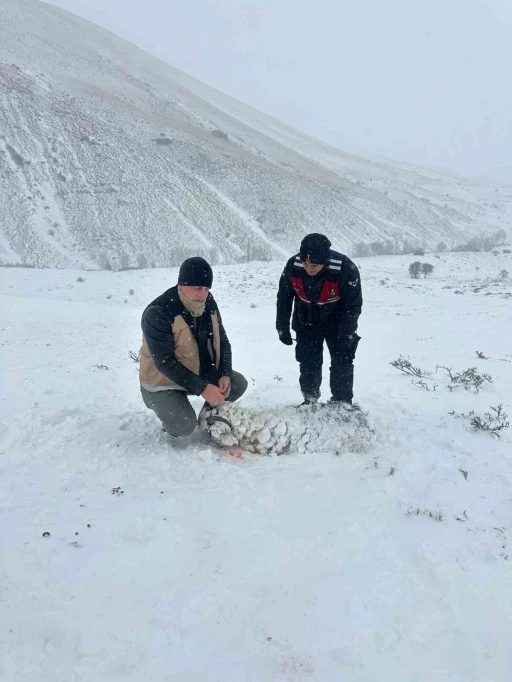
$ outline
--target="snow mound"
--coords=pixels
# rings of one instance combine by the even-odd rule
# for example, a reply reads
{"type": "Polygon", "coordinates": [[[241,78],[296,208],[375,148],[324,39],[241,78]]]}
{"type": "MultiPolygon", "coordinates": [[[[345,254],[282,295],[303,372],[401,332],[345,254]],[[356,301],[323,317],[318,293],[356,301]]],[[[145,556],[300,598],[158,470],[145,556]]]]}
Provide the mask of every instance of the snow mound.
{"type": "Polygon", "coordinates": [[[236,446],[253,453],[272,455],[278,455],[293,451],[301,453],[310,452],[331,452],[338,454],[345,452],[366,452],[372,447],[375,437],[375,431],[367,414],[358,407],[342,404],[328,404],[306,405],[298,407],[284,407],[277,409],[256,410],[236,403],[225,403],[211,411],[202,422],[216,444],[222,446],[231,447],[236,446]]]}

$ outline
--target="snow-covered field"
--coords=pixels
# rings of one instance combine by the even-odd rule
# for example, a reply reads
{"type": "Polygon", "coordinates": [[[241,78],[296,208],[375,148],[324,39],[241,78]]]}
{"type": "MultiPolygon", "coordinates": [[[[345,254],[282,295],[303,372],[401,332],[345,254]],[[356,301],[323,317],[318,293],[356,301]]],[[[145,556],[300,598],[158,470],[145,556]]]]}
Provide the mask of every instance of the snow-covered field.
{"type": "MultiPolygon", "coordinates": [[[[499,279],[500,270],[512,271],[512,255],[502,253],[425,256],[436,267],[430,279],[411,280],[406,272],[413,256],[360,260],[365,297],[356,367],[356,396],[376,427],[376,442],[370,453],[291,453],[278,457],[248,455],[238,458],[213,448],[199,433],[186,449],[173,450],[155,417],[140,401],[136,364],[127,355],[140,346],[140,315],[146,304],[176,281],[176,271],[89,272],[0,268],[1,338],[1,478],[2,484],[0,678],[10,682],[171,681],[302,682],[509,682],[512,677],[512,453],[510,428],[499,438],[469,429],[469,420],[448,412],[482,414],[501,403],[512,412],[511,277],[499,279]],[[476,395],[459,388],[449,392],[444,372],[433,373],[427,392],[388,364],[403,354],[425,370],[444,364],[456,371],[473,366],[493,377],[476,395]]],[[[293,350],[278,343],[274,328],[274,303],[281,262],[215,268],[214,290],[234,349],[234,366],[250,379],[244,404],[255,410],[300,403],[293,350]]]]}

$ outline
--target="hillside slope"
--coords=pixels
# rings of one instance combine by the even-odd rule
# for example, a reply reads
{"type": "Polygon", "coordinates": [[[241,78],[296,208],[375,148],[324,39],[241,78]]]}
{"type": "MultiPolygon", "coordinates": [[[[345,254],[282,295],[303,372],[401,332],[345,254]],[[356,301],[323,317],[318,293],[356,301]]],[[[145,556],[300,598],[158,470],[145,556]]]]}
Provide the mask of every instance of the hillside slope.
{"type": "Polygon", "coordinates": [[[443,240],[450,246],[494,229],[500,220],[488,212],[484,191],[478,184],[445,174],[380,159],[366,159],[334,149],[208,87],[93,24],[57,8],[34,0],[0,0],[0,263],[30,263],[48,267],[119,267],[175,264],[191,253],[201,253],[217,263],[280,257],[294,250],[302,235],[314,230],[329,232],[336,246],[350,253],[356,243],[380,240],[411,241],[432,246],[443,240]]]}

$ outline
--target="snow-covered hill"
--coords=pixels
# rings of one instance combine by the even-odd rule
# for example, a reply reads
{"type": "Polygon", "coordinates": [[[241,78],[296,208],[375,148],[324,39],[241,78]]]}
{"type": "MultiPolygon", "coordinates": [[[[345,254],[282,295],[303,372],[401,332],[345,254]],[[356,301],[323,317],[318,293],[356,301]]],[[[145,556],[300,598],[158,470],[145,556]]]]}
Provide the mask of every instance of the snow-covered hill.
{"type": "MultiPolygon", "coordinates": [[[[370,452],[290,452],[279,457],[222,454],[198,433],[185,450],[175,450],[139,396],[137,366],[127,355],[140,347],[140,312],[148,302],[175,282],[176,271],[85,272],[65,270],[1,269],[0,453],[1,506],[0,517],[0,679],[12,682],[164,682],[341,682],[511,682],[510,632],[512,608],[511,429],[503,430],[501,440],[470,428],[469,411],[481,415],[500,404],[511,414],[512,374],[510,311],[512,255],[447,254],[431,259],[435,272],[426,280],[410,280],[407,257],[368,258],[360,261],[365,294],[356,367],[355,397],[370,414],[377,435],[370,452]],[[402,353],[426,371],[441,363],[458,371],[472,366],[494,378],[477,393],[448,389],[445,371],[434,372],[426,390],[388,364],[402,353]]],[[[240,403],[253,410],[279,408],[300,401],[294,350],[278,343],[273,324],[275,292],[281,267],[276,262],[215,267],[214,289],[233,348],[235,367],[249,378],[249,390],[240,403]]]]}
{"type": "Polygon", "coordinates": [[[500,194],[492,194],[491,202],[480,185],[450,175],[386,160],[358,157],[327,146],[200,83],[97,26],[57,8],[32,0],[0,0],[0,262],[96,268],[178,264],[184,256],[200,253],[215,262],[234,262],[257,258],[275,258],[292,252],[305,232],[326,231],[337,247],[350,253],[358,242],[407,240],[432,246],[442,241],[451,246],[508,224],[501,212],[500,194]]]}

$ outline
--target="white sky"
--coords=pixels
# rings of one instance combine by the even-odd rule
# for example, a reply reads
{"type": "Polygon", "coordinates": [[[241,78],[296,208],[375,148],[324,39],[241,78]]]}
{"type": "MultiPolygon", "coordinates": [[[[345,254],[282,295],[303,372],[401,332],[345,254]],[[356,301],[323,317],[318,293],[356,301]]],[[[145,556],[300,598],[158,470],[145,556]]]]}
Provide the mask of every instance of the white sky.
{"type": "Polygon", "coordinates": [[[512,163],[512,0],[273,0],[53,0],[52,3],[97,23],[208,84],[317,137],[349,151],[369,152],[422,164],[447,167],[464,174],[475,174],[512,163]]]}

